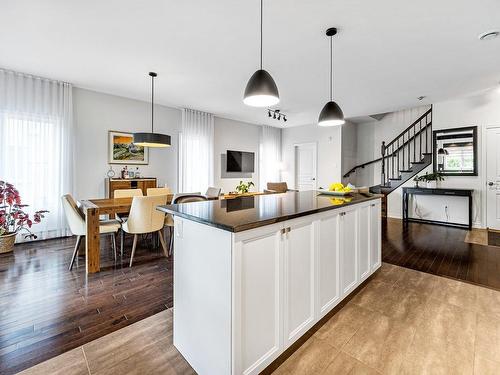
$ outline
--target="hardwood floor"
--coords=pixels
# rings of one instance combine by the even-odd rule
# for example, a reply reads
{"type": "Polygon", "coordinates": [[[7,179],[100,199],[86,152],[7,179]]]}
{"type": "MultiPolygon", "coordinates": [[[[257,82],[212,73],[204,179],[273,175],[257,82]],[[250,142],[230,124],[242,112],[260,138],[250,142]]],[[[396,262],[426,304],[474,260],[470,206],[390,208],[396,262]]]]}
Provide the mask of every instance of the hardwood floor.
{"type": "Polygon", "coordinates": [[[434,225],[415,223],[409,223],[405,225],[399,220],[389,219],[383,222],[382,231],[382,257],[384,262],[432,274],[454,278],[493,288],[500,290],[500,247],[490,246],[464,242],[467,230],[456,228],[434,225]]]}
{"type": "Polygon", "coordinates": [[[67,271],[75,238],[65,238],[17,245],[13,254],[0,255],[0,374],[11,374],[46,360],[171,307],[173,302],[172,261],[165,258],[161,250],[145,248],[150,243],[141,243],[134,258],[134,267],[128,268],[131,245],[127,240],[123,262],[115,266],[109,242],[103,240],[101,256],[102,272],[86,277],[84,259],[80,257],[78,266],[74,266],[73,271],[67,271]]]}
{"type": "MultiPolygon", "coordinates": [[[[67,238],[17,245],[13,254],[0,255],[0,374],[11,374],[63,353],[171,307],[173,300],[172,261],[165,258],[160,249],[150,250],[142,243],[137,252],[133,268],[127,268],[131,246],[130,239],[126,245],[126,255],[121,263],[115,266],[109,243],[102,240],[103,249],[101,258],[103,272],[85,277],[83,257],[79,259],[80,264],[71,271],[67,270],[75,238],[67,238]]],[[[494,288],[500,289],[500,248],[463,242],[467,230],[411,222],[405,227],[400,220],[388,220],[383,226],[383,258],[385,262],[429,273],[460,279],[494,288]]]]}

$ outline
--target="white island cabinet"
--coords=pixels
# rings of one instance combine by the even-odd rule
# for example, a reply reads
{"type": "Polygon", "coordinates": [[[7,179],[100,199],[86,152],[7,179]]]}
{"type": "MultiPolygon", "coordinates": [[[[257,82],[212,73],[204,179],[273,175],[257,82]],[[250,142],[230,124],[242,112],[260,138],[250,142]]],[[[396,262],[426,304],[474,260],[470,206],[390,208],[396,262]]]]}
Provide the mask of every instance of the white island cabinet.
{"type": "MultiPolygon", "coordinates": [[[[174,308],[174,344],[198,374],[257,374],[267,366],[381,266],[381,233],[380,198],[369,199],[359,199],[359,202],[268,224],[259,223],[258,227],[239,231],[227,230],[214,219],[218,214],[211,213],[215,226],[203,223],[203,215],[196,217],[194,212],[178,216],[173,208],[166,211],[175,214],[174,308]]],[[[218,203],[202,202],[208,206],[199,205],[200,210],[214,208],[218,203]]],[[[251,209],[260,209],[256,203],[251,209]]],[[[236,213],[240,215],[246,214],[243,210],[236,213]]],[[[235,213],[228,210],[227,215],[235,213]]]]}

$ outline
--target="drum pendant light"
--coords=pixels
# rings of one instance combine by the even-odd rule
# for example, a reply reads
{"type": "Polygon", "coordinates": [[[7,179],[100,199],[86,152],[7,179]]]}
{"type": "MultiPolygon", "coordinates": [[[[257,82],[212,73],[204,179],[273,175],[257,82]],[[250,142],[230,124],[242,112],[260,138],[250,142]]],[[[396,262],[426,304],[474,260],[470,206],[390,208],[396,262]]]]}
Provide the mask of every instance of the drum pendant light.
{"type": "Polygon", "coordinates": [[[331,126],[336,126],[341,125],[345,123],[344,115],[340,107],[333,99],[333,37],[337,32],[337,28],[330,28],[326,31],[326,35],[330,38],[330,101],[325,105],[320,113],[318,121],[318,125],[326,127],[331,126]]]}
{"type": "Polygon", "coordinates": [[[268,107],[277,104],[279,101],[279,93],[275,82],[270,74],[266,70],[262,69],[263,54],[262,50],[263,46],[263,0],[260,0],[260,69],[255,72],[251,77],[248,82],[245,89],[243,101],[246,105],[257,107],[268,107]]]}
{"type": "Polygon", "coordinates": [[[157,73],[153,72],[150,72],[149,75],[151,78],[151,88],[152,92],[151,97],[151,133],[144,132],[134,133],[133,137],[134,139],[134,144],[138,146],[156,148],[160,148],[169,147],[171,144],[171,137],[168,135],[158,133],[154,133],[154,78],[157,77],[157,73]]]}

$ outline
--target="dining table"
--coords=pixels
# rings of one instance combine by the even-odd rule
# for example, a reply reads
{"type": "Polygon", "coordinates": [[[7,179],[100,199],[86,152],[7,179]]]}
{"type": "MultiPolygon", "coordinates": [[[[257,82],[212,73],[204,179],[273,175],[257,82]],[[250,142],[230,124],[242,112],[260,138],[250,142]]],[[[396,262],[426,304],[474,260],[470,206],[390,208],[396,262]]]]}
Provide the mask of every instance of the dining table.
{"type": "MultiPolygon", "coordinates": [[[[132,204],[132,197],[127,198],[116,198],[94,199],[86,199],[78,201],[78,205],[85,218],[86,226],[85,246],[86,272],[88,274],[96,273],[100,271],[100,233],[99,228],[101,215],[108,215],[112,218],[117,214],[125,214],[129,212],[132,204]]],[[[167,204],[171,203],[174,194],[167,194],[167,204]]]]}

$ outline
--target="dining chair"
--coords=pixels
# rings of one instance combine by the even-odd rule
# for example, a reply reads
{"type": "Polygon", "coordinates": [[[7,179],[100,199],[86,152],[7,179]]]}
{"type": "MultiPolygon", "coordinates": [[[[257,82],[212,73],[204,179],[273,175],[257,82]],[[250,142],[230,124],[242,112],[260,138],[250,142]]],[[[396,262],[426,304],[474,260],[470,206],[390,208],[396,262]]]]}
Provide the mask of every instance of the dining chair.
{"type": "Polygon", "coordinates": [[[122,225],[121,252],[123,256],[123,232],[135,235],[134,236],[130,261],[129,267],[132,266],[137,244],[138,235],[141,234],[158,233],[165,256],[168,256],[168,252],[165,243],[161,229],[163,228],[165,219],[165,213],[157,210],[156,207],[160,205],[165,205],[167,201],[167,195],[159,195],[157,196],[133,197],[132,204],[128,218],[122,225]]]}
{"type": "Polygon", "coordinates": [[[267,189],[264,190],[265,193],[283,193],[291,191],[297,191],[299,190],[289,189],[286,182],[268,182],[267,185],[267,189]]]}
{"type": "Polygon", "coordinates": [[[208,198],[216,198],[218,199],[221,193],[221,190],[223,189],[216,187],[208,187],[207,192],[206,190],[205,196],[208,198]]]}
{"type": "MultiPolygon", "coordinates": [[[[78,250],[82,237],[86,235],[86,223],[84,217],[77,206],[75,201],[71,195],[68,194],[61,197],[62,200],[63,208],[71,233],[77,236],[77,238],[70,264],[69,269],[71,271],[78,252],[78,250]]],[[[110,234],[114,255],[115,262],[117,257],[115,234],[120,228],[120,223],[115,220],[100,220],[99,230],[100,234],[110,234]]]]}
{"type": "MultiPolygon", "coordinates": [[[[180,204],[193,202],[206,201],[208,200],[207,197],[198,193],[182,193],[184,194],[174,195],[172,200],[172,204],[180,204]]],[[[168,254],[171,255],[173,250],[174,224],[173,216],[169,214],[170,219],[166,221],[166,224],[169,228],[170,237],[168,254]]]]}
{"type": "Polygon", "coordinates": [[[113,195],[114,198],[126,198],[138,196],[143,196],[143,193],[141,189],[116,189],[118,190],[114,190],[113,195]]]}
{"type": "Polygon", "coordinates": [[[162,188],[161,187],[159,188],[147,188],[147,196],[167,195],[173,194],[170,188],[166,187],[162,188]]]}

